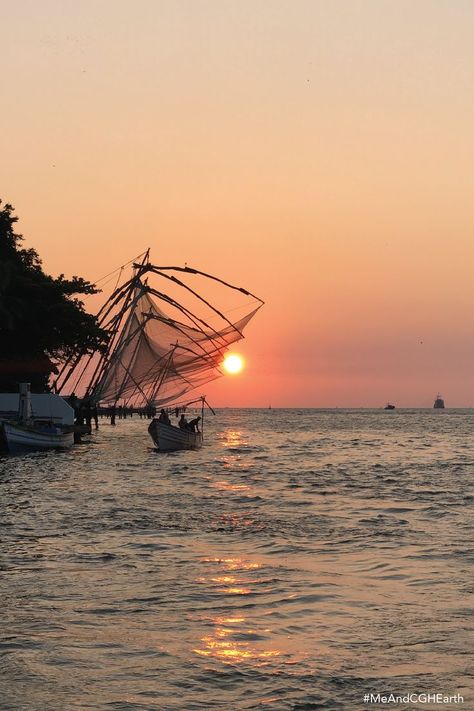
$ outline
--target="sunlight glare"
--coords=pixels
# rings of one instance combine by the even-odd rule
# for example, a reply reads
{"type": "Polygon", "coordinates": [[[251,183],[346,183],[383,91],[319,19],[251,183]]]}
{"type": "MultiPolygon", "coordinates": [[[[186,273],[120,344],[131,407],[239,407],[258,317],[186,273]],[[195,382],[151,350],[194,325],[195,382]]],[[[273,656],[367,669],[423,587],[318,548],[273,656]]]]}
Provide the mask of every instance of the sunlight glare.
{"type": "Polygon", "coordinates": [[[244,362],[243,358],[239,355],[234,353],[226,356],[223,363],[223,366],[227,373],[232,374],[236,374],[241,372],[244,366],[244,362]]]}

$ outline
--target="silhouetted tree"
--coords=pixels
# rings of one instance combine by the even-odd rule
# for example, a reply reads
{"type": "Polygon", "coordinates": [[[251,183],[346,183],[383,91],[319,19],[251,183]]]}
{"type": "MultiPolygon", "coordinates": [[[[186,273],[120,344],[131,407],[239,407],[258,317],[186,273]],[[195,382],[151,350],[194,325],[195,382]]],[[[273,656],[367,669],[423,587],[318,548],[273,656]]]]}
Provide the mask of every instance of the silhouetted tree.
{"type": "Polygon", "coordinates": [[[44,273],[37,250],[21,248],[22,236],[14,232],[14,226],[18,219],[13,213],[13,206],[0,202],[0,392],[18,392],[18,382],[30,382],[34,392],[47,391],[49,377],[55,369],[54,361],[61,361],[79,350],[93,351],[102,347],[106,334],[97,324],[95,317],[86,312],[82,303],[75,295],[98,293],[92,284],[77,276],[67,280],[62,273],[57,279],[44,273]]]}

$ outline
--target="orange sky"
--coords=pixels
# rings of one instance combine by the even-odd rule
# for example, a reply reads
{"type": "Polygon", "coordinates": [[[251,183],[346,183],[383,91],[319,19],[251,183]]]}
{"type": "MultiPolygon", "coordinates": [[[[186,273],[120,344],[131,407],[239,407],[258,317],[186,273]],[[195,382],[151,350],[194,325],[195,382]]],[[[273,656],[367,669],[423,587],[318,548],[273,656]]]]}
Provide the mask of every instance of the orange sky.
{"type": "Polygon", "coordinates": [[[36,246],[49,273],[77,274],[95,280],[149,246],[156,262],[193,265],[251,289],[267,302],[239,349],[248,360],[245,374],[208,386],[209,400],[217,405],[282,406],[379,406],[390,400],[401,406],[430,406],[439,389],[450,406],[474,406],[474,339],[472,321],[474,110],[474,5],[466,0],[298,0],[294,2],[273,0],[110,0],[73,2],[20,0],[2,7],[2,84],[0,198],[15,205],[27,246],[36,246]]]}

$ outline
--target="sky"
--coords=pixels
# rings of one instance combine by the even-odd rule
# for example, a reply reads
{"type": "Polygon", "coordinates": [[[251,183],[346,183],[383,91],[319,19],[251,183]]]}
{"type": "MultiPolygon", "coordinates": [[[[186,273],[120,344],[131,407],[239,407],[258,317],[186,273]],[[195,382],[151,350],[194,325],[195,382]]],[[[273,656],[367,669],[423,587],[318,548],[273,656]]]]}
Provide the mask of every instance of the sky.
{"type": "Polygon", "coordinates": [[[330,407],[431,406],[439,390],[449,406],[474,406],[473,260],[474,204],[474,4],[467,0],[98,0],[0,1],[3,31],[0,53],[2,72],[0,127],[0,199],[14,204],[26,245],[36,247],[49,274],[77,274],[94,281],[150,246],[154,263],[191,265],[249,289],[266,301],[236,350],[245,356],[247,367],[240,376],[228,376],[207,387],[208,400],[217,406],[330,407]]]}

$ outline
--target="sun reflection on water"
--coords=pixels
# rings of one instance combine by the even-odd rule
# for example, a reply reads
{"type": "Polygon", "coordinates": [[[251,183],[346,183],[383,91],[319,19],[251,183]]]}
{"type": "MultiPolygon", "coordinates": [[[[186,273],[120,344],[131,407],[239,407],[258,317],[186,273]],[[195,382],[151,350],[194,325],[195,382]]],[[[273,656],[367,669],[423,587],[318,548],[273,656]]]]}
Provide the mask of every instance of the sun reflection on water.
{"type": "Polygon", "coordinates": [[[223,440],[224,447],[237,447],[240,445],[244,444],[242,437],[242,432],[237,430],[227,430],[224,434],[224,442],[223,440]]]}
{"type": "MultiPolygon", "coordinates": [[[[194,653],[204,657],[211,657],[226,663],[237,663],[252,660],[256,666],[262,666],[268,664],[268,660],[280,656],[282,652],[276,649],[259,649],[248,641],[241,639],[247,635],[255,636],[258,630],[244,625],[246,618],[241,618],[227,618],[228,623],[236,627],[223,627],[219,625],[220,618],[215,618],[211,620],[216,626],[212,634],[205,635],[200,640],[201,646],[193,649],[194,653]]],[[[269,633],[272,630],[266,629],[265,632],[269,633]]]]}
{"type": "MultiPolygon", "coordinates": [[[[200,637],[200,644],[191,651],[202,657],[215,659],[225,664],[250,663],[256,667],[267,665],[282,654],[281,650],[272,647],[270,637],[272,630],[268,627],[260,628],[244,615],[235,614],[230,609],[228,614],[205,618],[206,624],[212,626],[212,632],[200,637]]],[[[264,581],[255,576],[247,577],[248,572],[262,569],[262,564],[240,558],[202,558],[200,563],[219,568],[209,575],[198,578],[198,582],[209,585],[214,593],[225,596],[234,595],[238,596],[251,594],[257,592],[257,586],[261,586],[264,581]]]]}
{"type": "Polygon", "coordinates": [[[263,666],[266,660],[272,657],[277,657],[282,653],[277,650],[256,651],[258,650],[251,648],[247,642],[237,642],[232,640],[226,641],[222,641],[215,635],[210,635],[200,638],[205,648],[196,648],[192,651],[201,656],[217,658],[225,663],[237,663],[250,660],[257,660],[259,663],[255,666],[263,666]]]}
{"type": "Polygon", "coordinates": [[[246,484],[233,484],[228,481],[224,480],[225,481],[218,481],[211,483],[211,487],[221,491],[243,491],[250,490],[250,486],[246,484]]]}
{"type": "Polygon", "coordinates": [[[257,569],[262,567],[262,565],[258,563],[245,561],[240,558],[220,558],[216,557],[214,558],[202,558],[201,561],[203,563],[218,563],[224,565],[226,570],[250,570],[257,569]]]}

